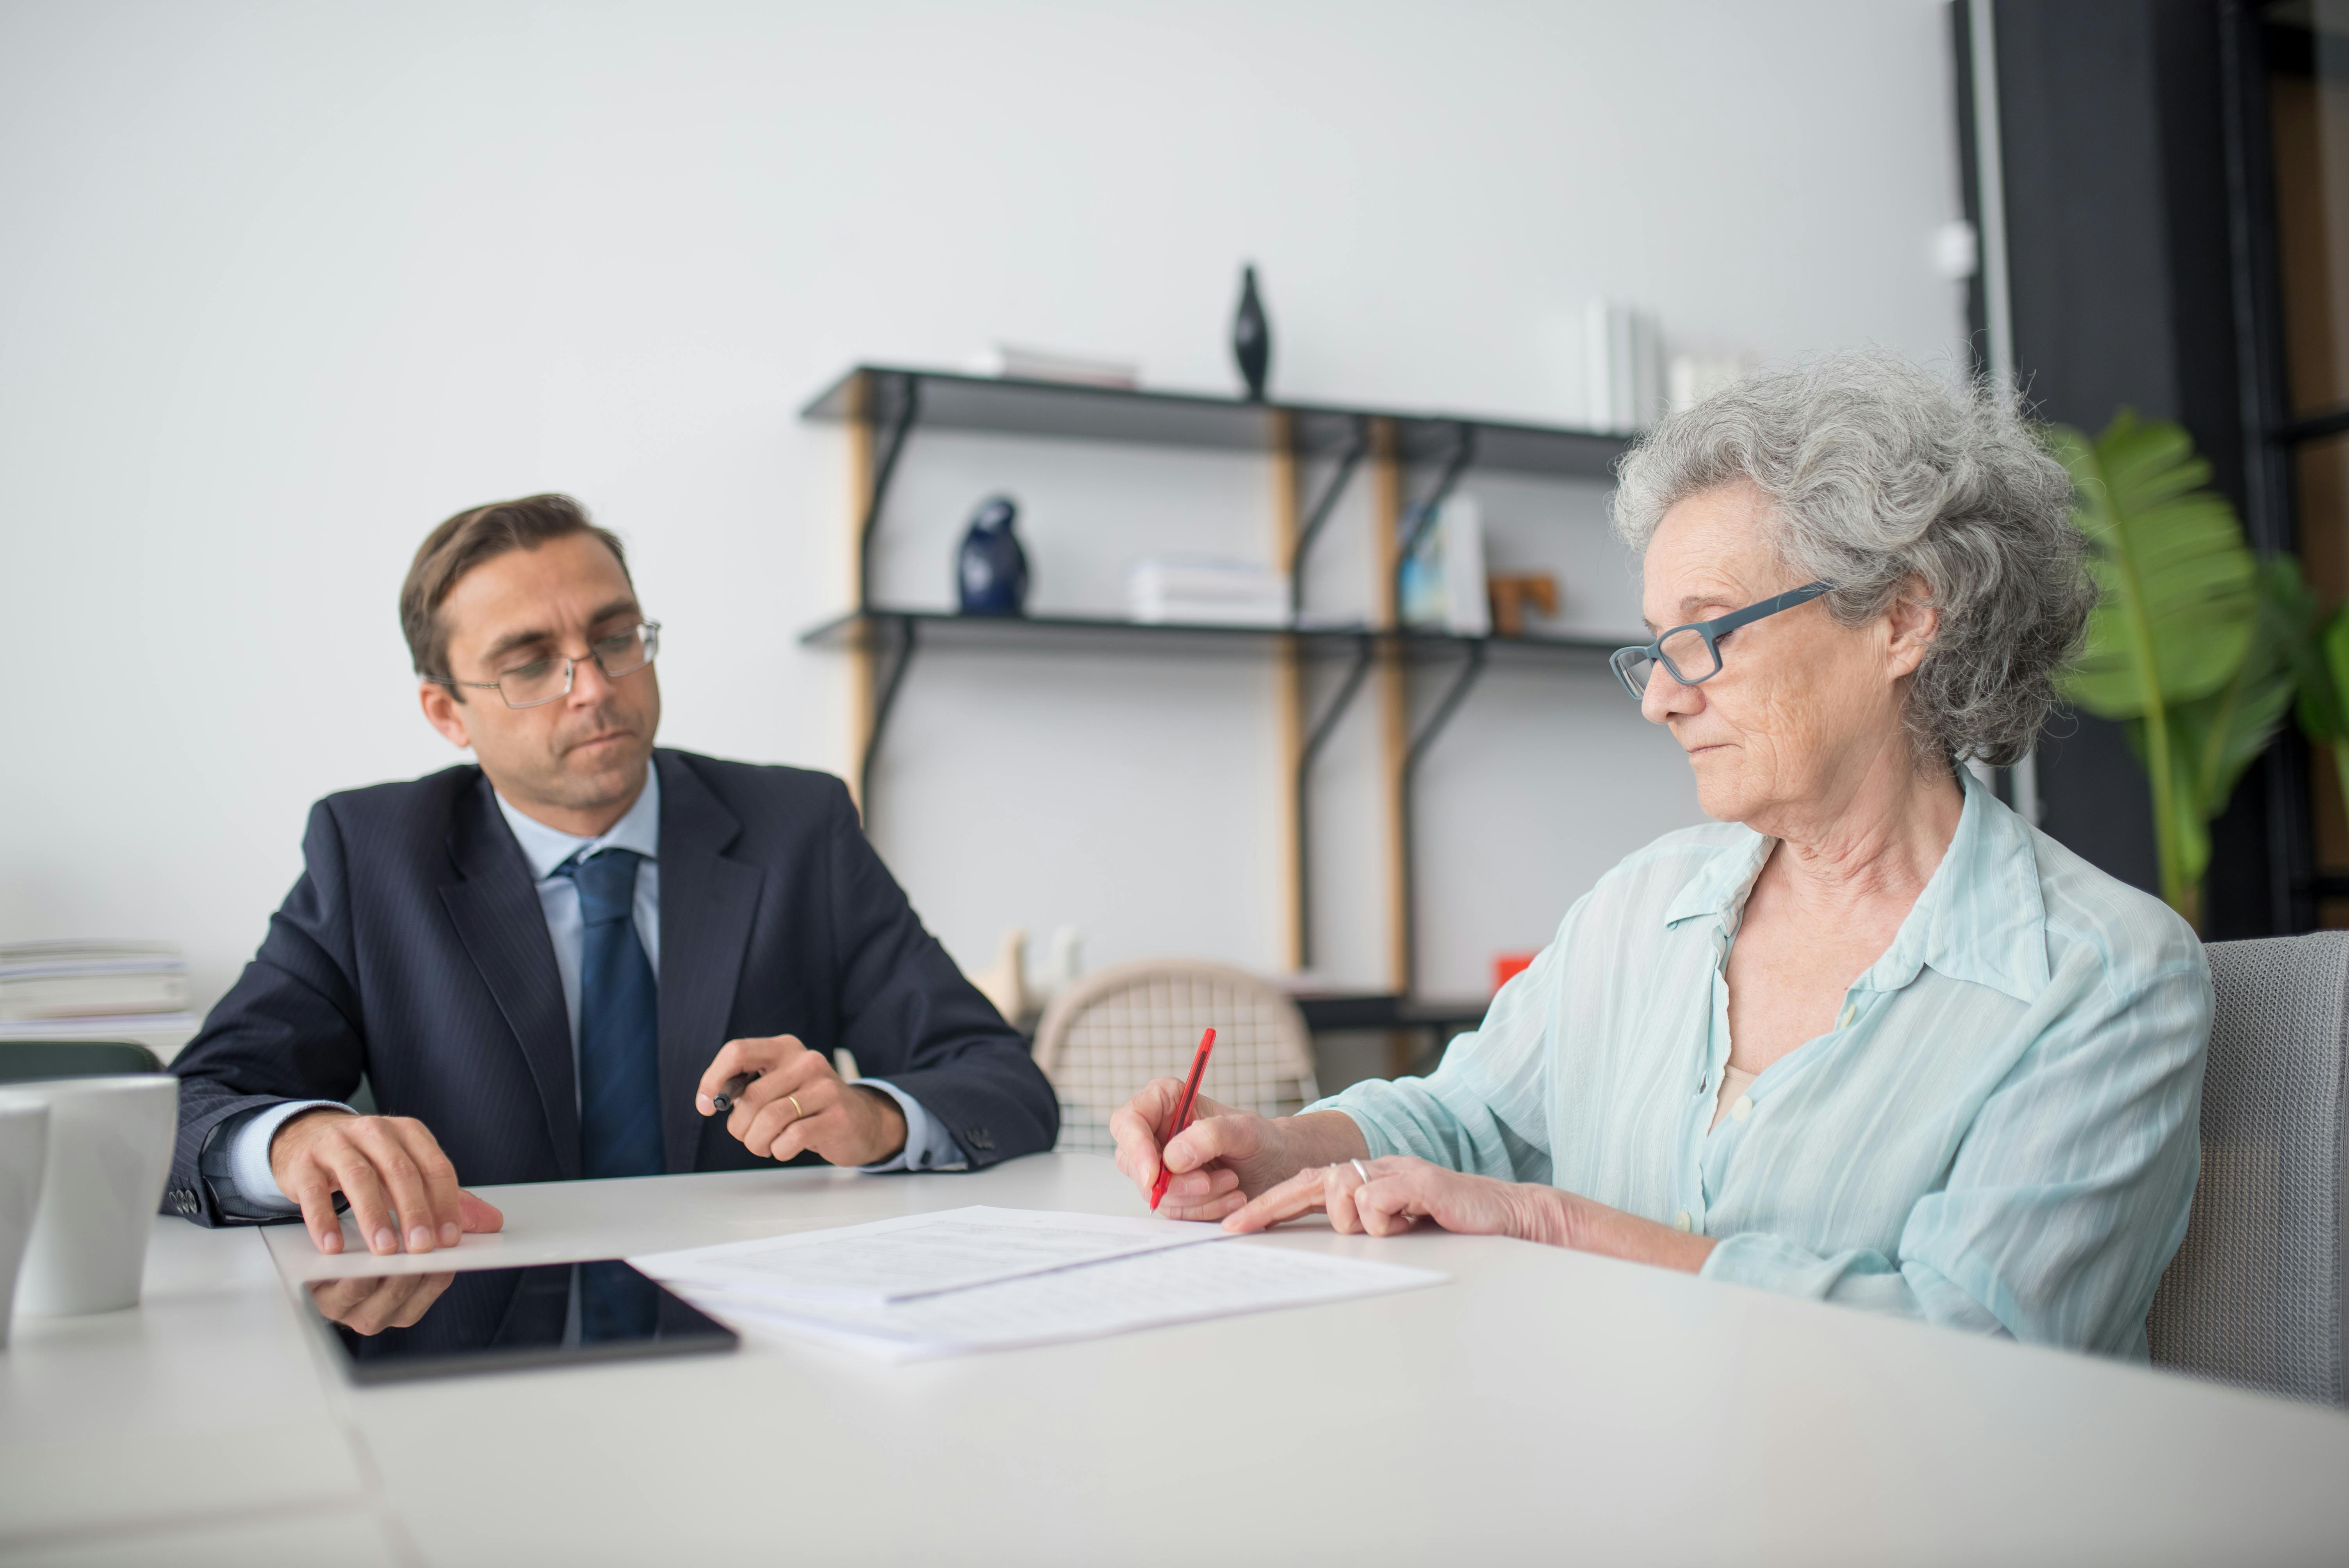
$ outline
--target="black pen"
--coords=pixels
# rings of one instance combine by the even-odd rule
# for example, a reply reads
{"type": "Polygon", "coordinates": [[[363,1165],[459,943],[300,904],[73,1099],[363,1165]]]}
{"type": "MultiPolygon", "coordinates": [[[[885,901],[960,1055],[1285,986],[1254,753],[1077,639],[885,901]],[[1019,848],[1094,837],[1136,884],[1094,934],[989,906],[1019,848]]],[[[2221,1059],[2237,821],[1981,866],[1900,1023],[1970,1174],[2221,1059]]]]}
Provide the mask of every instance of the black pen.
{"type": "Polygon", "coordinates": [[[760,1075],[744,1072],[730,1078],[719,1091],[711,1098],[715,1114],[727,1113],[750,1083],[760,1075]]]}

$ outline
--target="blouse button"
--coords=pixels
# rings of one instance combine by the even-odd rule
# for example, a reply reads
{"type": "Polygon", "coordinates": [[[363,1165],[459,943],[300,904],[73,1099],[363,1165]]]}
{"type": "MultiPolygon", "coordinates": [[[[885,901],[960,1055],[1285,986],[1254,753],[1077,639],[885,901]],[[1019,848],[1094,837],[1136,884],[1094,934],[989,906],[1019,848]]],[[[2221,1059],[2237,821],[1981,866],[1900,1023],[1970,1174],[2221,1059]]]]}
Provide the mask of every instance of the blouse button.
{"type": "Polygon", "coordinates": [[[1847,1004],[1838,1017],[1837,1026],[1838,1029],[1848,1028],[1856,1018],[1857,1004],[1847,1004]]]}
{"type": "Polygon", "coordinates": [[[1684,1233],[1690,1232],[1692,1228],[1692,1218],[1689,1212],[1684,1210],[1678,1212],[1674,1217],[1673,1223],[1676,1230],[1684,1233]]]}
{"type": "Polygon", "coordinates": [[[1752,1113],[1754,1109],[1753,1103],[1749,1097],[1741,1096],[1733,1104],[1730,1113],[1733,1120],[1741,1123],[1746,1120],[1752,1113]]]}

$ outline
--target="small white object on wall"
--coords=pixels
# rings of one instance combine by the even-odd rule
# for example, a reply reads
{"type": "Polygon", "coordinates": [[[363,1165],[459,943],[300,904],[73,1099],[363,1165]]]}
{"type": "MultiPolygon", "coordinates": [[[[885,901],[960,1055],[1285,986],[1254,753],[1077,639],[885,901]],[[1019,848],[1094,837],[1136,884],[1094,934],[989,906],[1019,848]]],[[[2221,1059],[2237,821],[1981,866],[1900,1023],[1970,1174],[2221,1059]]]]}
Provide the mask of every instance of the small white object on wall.
{"type": "Polygon", "coordinates": [[[1974,224],[1961,218],[1943,224],[1934,231],[1931,248],[1935,270],[1948,281],[1960,282],[1974,277],[1980,269],[1981,247],[1979,235],[1974,224]]]}

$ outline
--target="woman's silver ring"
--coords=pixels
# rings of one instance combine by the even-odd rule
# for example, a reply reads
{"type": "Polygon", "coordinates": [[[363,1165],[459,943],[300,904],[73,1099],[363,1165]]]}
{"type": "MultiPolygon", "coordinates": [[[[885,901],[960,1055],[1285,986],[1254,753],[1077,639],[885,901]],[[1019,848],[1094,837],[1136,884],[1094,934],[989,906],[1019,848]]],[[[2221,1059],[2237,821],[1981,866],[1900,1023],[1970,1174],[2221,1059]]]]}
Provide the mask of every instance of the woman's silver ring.
{"type": "Polygon", "coordinates": [[[1364,1184],[1366,1184],[1372,1179],[1359,1158],[1350,1161],[1364,1184]]]}

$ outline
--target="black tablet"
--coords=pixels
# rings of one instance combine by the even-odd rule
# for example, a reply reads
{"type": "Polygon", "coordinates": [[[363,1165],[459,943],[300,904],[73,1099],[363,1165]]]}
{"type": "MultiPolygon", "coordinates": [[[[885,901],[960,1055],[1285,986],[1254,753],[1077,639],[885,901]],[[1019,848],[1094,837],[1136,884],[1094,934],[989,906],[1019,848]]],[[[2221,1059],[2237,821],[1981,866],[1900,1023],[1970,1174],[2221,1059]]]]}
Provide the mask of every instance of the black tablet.
{"type": "Polygon", "coordinates": [[[305,1287],[312,1309],[330,1333],[350,1378],[363,1384],[471,1372],[733,1350],[737,1336],[622,1260],[600,1261],[528,1267],[358,1276],[313,1282],[305,1287]]]}

